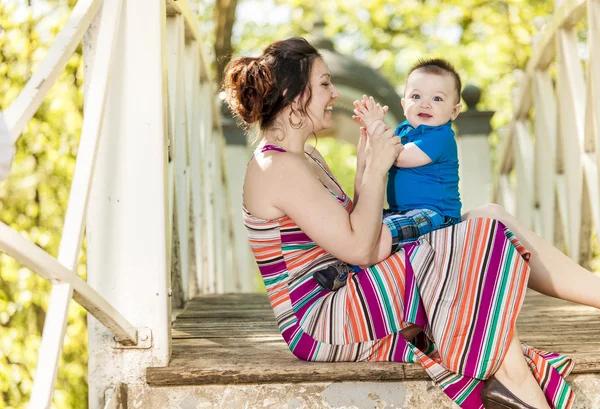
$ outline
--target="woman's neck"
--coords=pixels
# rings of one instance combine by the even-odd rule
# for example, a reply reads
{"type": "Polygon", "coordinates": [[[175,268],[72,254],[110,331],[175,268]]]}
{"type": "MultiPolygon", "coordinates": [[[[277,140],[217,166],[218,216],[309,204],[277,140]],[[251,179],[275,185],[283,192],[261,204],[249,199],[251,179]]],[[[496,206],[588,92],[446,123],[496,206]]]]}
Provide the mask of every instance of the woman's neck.
{"type": "Polygon", "coordinates": [[[303,153],[305,144],[310,134],[305,130],[302,129],[296,130],[289,128],[282,131],[281,129],[271,131],[267,130],[262,132],[261,145],[274,145],[283,148],[285,151],[293,153],[303,153]]]}

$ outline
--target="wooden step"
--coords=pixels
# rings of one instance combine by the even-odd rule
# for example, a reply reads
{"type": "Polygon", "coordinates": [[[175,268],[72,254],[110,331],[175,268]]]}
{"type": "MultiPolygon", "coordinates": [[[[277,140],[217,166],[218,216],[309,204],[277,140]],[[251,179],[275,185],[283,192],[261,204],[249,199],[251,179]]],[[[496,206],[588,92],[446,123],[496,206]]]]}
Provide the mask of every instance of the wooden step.
{"type": "MultiPolygon", "coordinates": [[[[292,384],[312,382],[396,382],[429,379],[420,365],[399,363],[317,363],[300,361],[292,355],[280,334],[267,298],[265,294],[229,294],[203,296],[193,299],[178,316],[173,325],[172,357],[168,368],[147,368],[147,383],[152,387],[198,385],[264,384],[292,384]]],[[[522,341],[540,349],[567,354],[576,360],[574,374],[600,373],[600,313],[595,309],[543,296],[530,290],[517,325],[522,341]]]]}

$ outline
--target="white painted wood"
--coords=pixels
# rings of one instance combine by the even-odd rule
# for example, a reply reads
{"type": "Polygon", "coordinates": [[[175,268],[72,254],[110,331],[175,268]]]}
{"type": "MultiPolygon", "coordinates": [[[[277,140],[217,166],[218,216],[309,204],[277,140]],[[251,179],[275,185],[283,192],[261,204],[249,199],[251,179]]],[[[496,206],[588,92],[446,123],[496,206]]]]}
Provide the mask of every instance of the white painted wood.
{"type": "Polygon", "coordinates": [[[514,118],[511,128],[500,159],[500,173],[494,187],[493,199],[506,201],[507,182],[510,172],[517,171],[517,213],[520,219],[531,220],[536,231],[568,253],[575,260],[590,256],[589,236],[593,224],[596,235],[600,235],[600,194],[598,162],[600,162],[600,105],[598,101],[600,97],[600,0],[567,0],[557,2],[557,9],[551,21],[536,42],[524,77],[518,81],[519,87],[516,91],[514,118]],[[535,136],[530,139],[535,154],[532,160],[535,171],[532,185],[521,178],[522,170],[529,162],[526,138],[521,137],[518,122],[529,117],[532,101],[535,106],[533,131],[535,136]],[[589,55],[585,77],[579,54],[580,46],[576,29],[585,16],[587,6],[588,27],[587,38],[589,55]],[[554,86],[549,66],[555,59],[557,63],[557,78],[554,86]],[[534,210],[528,211],[529,203],[539,207],[539,214],[534,210]],[[529,186],[535,189],[528,194],[529,186]]]}
{"type": "MultiPolygon", "coordinates": [[[[185,23],[185,35],[186,41],[194,41],[198,44],[204,44],[205,38],[202,36],[198,27],[198,19],[192,12],[188,0],[167,0],[166,2],[168,7],[175,12],[181,14],[185,23]]],[[[198,50],[202,68],[203,67],[209,68],[208,58],[206,56],[203,48],[200,46],[198,50]]],[[[211,71],[208,69],[204,69],[201,71],[203,80],[212,81],[213,77],[211,71]]]]}
{"type": "MultiPolygon", "coordinates": [[[[600,163],[600,0],[588,0],[588,41],[587,88],[588,96],[587,100],[590,108],[592,118],[588,120],[592,125],[586,129],[586,134],[590,137],[593,143],[595,155],[595,164],[600,163]]],[[[595,217],[596,229],[596,236],[600,238],[600,205],[593,203],[592,208],[595,217]]],[[[590,190],[593,200],[600,202],[599,193],[595,193],[590,190]]],[[[588,182],[592,183],[593,178],[588,173],[588,182]]],[[[600,180],[600,174],[597,173],[596,180],[600,180]]],[[[599,173],[600,167],[596,166],[599,173]]]]}
{"type": "Polygon", "coordinates": [[[205,239],[203,235],[203,215],[204,201],[202,195],[202,166],[204,162],[201,157],[200,124],[200,83],[201,73],[199,47],[197,43],[188,43],[185,48],[186,60],[185,67],[186,71],[187,95],[187,119],[190,154],[190,175],[192,206],[191,210],[193,222],[193,241],[195,256],[195,264],[197,288],[190,288],[190,298],[203,288],[205,268],[203,255],[205,254],[205,239]]]}
{"type": "Polygon", "coordinates": [[[570,231],[568,242],[570,256],[579,263],[580,232],[581,226],[581,206],[582,184],[583,180],[581,158],[584,137],[585,91],[583,72],[577,51],[577,36],[574,29],[560,30],[557,36],[558,42],[558,64],[557,93],[561,105],[558,111],[559,119],[559,136],[562,140],[562,155],[565,166],[565,175],[567,179],[567,188],[568,224],[570,231]]]}
{"type": "Polygon", "coordinates": [[[598,177],[598,168],[595,153],[585,153],[582,158],[584,171],[589,197],[589,207],[592,213],[592,220],[587,221],[583,221],[583,223],[589,222],[594,224],[594,229],[596,232],[600,232],[600,219],[597,212],[600,207],[600,185],[598,177]]]}
{"type": "Polygon", "coordinates": [[[512,215],[516,215],[516,202],[514,190],[511,185],[510,181],[510,177],[506,175],[502,175],[500,178],[501,195],[503,199],[502,204],[506,211],[512,215]]]}
{"type": "Polygon", "coordinates": [[[96,68],[91,76],[87,93],[87,102],[84,107],[84,118],[81,136],[65,219],[58,257],[59,261],[69,269],[76,270],[83,238],[84,225],[91,187],[92,177],[96,161],[98,145],[107,92],[109,86],[112,58],[119,26],[122,2],[118,0],[105,4],[102,10],[102,17],[99,30],[104,34],[99,40],[96,48],[97,57],[96,68]]]}
{"type": "Polygon", "coordinates": [[[47,94],[80,42],[102,4],[102,0],[78,0],[69,18],[57,36],[47,55],[15,100],[5,111],[5,115],[10,131],[13,143],[17,140],[28,121],[32,118],[47,94]]]}
{"type": "MultiPolygon", "coordinates": [[[[89,356],[89,407],[96,408],[103,403],[105,390],[120,381],[127,383],[143,382],[146,368],[150,366],[164,366],[168,364],[170,353],[170,302],[168,294],[169,267],[167,263],[167,213],[167,146],[168,108],[167,104],[166,7],[163,1],[127,0],[124,4],[121,19],[121,32],[113,60],[111,85],[103,118],[101,138],[87,216],[88,282],[137,327],[151,328],[153,344],[151,349],[125,349],[116,351],[112,347],[112,337],[92,316],[88,318],[89,356]]],[[[102,34],[95,23],[84,40],[85,77],[92,75],[96,65],[95,49],[102,34]]]]}
{"type": "Polygon", "coordinates": [[[490,148],[487,135],[465,135],[459,134],[457,140],[459,154],[460,192],[463,213],[490,202],[491,201],[492,181],[492,177],[490,148]]]}
{"type": "Polygon", "coordinates": [[[217,285],[216,266],[216,228],[215,195],[215,180],[214,176],[215,172],[214,145],[212,130],[212,114],[210,111],[212,101],[210,97],[211,88],[209,83],[203,83],[201,87],[201,126],[200,130],[201,152],[203,166],[202,184],[203,188],[205,223],[204,223],[206,243],[204,258],[205,256],[206,271],[204,283],[204,293],[212,293],[216,292],[217,285]]]}
{"type": "Polygon", "coordinates": [[[168,283],[169,288],[171,288],[171,281],[170,281],[172,273],[171,269],[173,265],[172,260],[173,255],[174,239],[173,235],[175,210],[175,172],[174,149],[174,136],[172,132],[173,128],[171,121],[171,104],[168,92],[166,97],[167,103],[167,125],[168,143],[167,155],[168,159],[167,168],[167,212],[166,229],[167,261],[167,266],[169,266],[168,283]]]}
{"type": "Polygon", "coordinates": [[[13,144],[8,125],[5,119],[4,115],[0,110],[0,182],[7,177],[10,171],[11,164],[15,153],[15,149],[13,144]]]}
{"type": "Polygon", "coordinates": [[[503,174],[510,172],[514,166],[514,154],[513,149],[515,130],[515,124],[513,121],[507,128],[506,136],[502,142],[501,156],[499,166],[499,171],[503,174]]]}
{"type": "Polygon", "coordinates": [[[535,200],[540,209],[540,216],[539,227],[535,230],[547,241],[552,242],[554,237],[555,205],[555,176],[557,172],[556,165],[557,145],[556,141],[557,125],[557,109],[552,80],[549,71],[535,71],[534,78],[534,105],[536,114],[534,119],[535,153],[535,200]]]}
{"type": "Polygon", "coordinates": [[[251,155],[250,150],[247,146],[241,145],[228,145],[226,148],[226,159],[228,179],[229,201],[232,208],[232,217],[231,222],[235,231],[234,235],[235,241],[235,257],[237,261],[236,277],[234,278],[239,282],[240,292],[257,292],[258,286],[255,262],[248,243],[247,235],[243,220],[242,203],[242,190],[246,165],[251,155]]]}
{"type": "MultiPolygon", "coordinates": [[[[532,50],[532,54],[528,62],[527,67],[528,77],[532,77],[534,70],[547,70],[549,66],[554,60],[556,51],[556,44],[555,37],[558,30],[566,26],[568,27],[572,26],[574,21],[579,21],[585,14],[587,0],[568,0],[566,1],[557,2],[557,6],[551,21],[546,28],[541,38],[532,50]]],[[[523,107],[518,110],[527,111],[528,107],[523,107]]]]}
{"type": "MultiPolygon", "coordinates": [[[[568,243],[571,232],[569,228],[568,223],[567,183],[567,179],[565,175],[561,174],[557,176],[556,185],[556,199],[558,211],[558,218],[560,221],[561,228],[559,232],[555,232],[555,238],[557,234],[562,237],[568,243]]],[[[568,254],[572,256],[571,252],[568,254]]]]}
{"type": "Polygon", "coordinates": [[[73,286],[75,300],[114,333],[118,340],[123,341],[129,340],[134,343],[137,339],[136,330],[117,310],[76,274],[73,270],[69,270],[41,248],[25,238],[4,223],[0,222],[0,249],[43,278],[50,281],[57,281],[69,283],[73,286]]]}
{"type": "Polygon", "coordinates": [[[59,364],[61,358],[65,332],[67,324],[69,306],[73,293],[73,287],[68,283],[54,282],[52,288],[47,313],[45,319],[42,340],[38,355],[38,361],[34,378],[34,383],[28,407],[30,409],[43,409],[50,408],[59,364]]]}
{"type": "Polygon", "coordinates": [[[189,198],[188,191],[189,187],[188,174],[188,140],[186,118],[186,99],[184,69],[185,62],[184,57],[184,21],[181,14],[167,18],[166,42],[170,45],[167,47],[168,67],[170,112],[171,118],[171,132],[173,136],[174,150],[175,190],[178,220],[179,251],[184,300],[185,301],[189,292],[189,198]]]}
{"type": "Polygon", "coordinates": [[[534,156],[532,140],[528,129],[529,125],[529,121],[518,121],[516,124],[516,146],[517,152],[516,175],[517,179],[516,200],[516,216],[526,227],[533,228],[533,212],[535,204],[533,201],[533,194],[534,189],[533,182],[533,178],[534,174],[533,169],[533,162],[534,156]]]}

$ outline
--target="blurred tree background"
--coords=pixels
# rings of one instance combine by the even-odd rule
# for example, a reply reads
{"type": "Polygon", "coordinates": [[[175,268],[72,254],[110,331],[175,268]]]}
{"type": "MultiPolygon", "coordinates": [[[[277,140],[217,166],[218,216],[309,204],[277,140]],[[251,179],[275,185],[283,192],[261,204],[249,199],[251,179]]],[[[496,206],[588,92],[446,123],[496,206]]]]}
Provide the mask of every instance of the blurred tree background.
{"type": "MultiPolygon", "coordinates": [[[[496,130],[508,122],[512,108],[510,90],[514,86],[513,70],[524,68],[530,53],[535,17],[547,18],[553,11],[555,1],[549,0],[343,0],[190,0],[198,9],[201,29],[207,36],[206,48],[217,60],[215,71],[217,78],[231,55],[257,54],[271,41],[295,35],[310,37],[314,22],[322,18],[326,24],[325,34],[333,40],[338,52],[352,55],[378,70],[401,92],[408,68],[421,56],[443,56],[451,60],[462,74],[464,83],[473,83],[484,90],[480,108],[497,111],[492,124],[496,130]]],[[[56,256],[58,249],[76,155],[83,114],[82,75],[82,56],[79,48],[19,140],[10,178],[0,184],[0,220],[21,232],[30,240],[56,256]]],[[[0,408],[24,408],[30,394],[50,288],[49,284],[5,255],[0,253],[0,408]]],[[[0,109],[7,109],[46,53],[77,0],[0,0],[0,109]]],[[[64,351],[53,404],[58,409],[87,407],[87,338],[85,313],[76,303],[72,303],[64,351]]],[[[354,146],[321,137],[318,146],[346,190],[352,192],[355,152],[354,146]]],[[[78,272],[85,277],[85,251],[78,272]]],[[[491,140],[494,145],[499,137],[493,133],[491,140]]]]}
{"type": "MultiPolygon", "coordinates": [[[[19,139],[10,177],[0,185],[0,220],[21,232],[31,241],[56,256],[58,251],[82,122],[83,106],[81,48],[71,58],[57,82],[19,139]]],[[[32,388],[32,382],[51,285],[3,253],[0,254],[0,408],[24,408],[32,388]]],[[[76,1],[36,1],[0,1],[0,109],[5,110],[18,94],[45,55],[76,1]]],[[[75,303],[71,303],[63,359],[59,371],[54,406],[60,408],[87,408],[87,336],[84,310],[75,303]]],[[[85,276],[85,258],[80,262],[79,273],[85,276]]]]}

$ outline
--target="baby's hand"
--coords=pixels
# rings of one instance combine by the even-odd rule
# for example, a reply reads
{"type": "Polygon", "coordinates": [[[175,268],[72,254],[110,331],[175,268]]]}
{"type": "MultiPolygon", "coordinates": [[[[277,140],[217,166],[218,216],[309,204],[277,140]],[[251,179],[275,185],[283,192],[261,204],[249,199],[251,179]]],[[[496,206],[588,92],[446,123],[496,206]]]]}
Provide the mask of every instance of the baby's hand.
{"type": "Polygon", "coordinates": [[[381,104],[375,103],[374,98],[363,95],[362,101],[354,101],[354,112],[355,114],[352,118],[366,128],[368,133],[371,134],[383,123],[383,119],[388,109],[387,105],[381,108],[381,104]]]}

